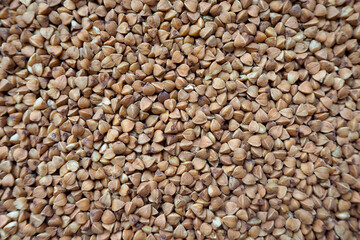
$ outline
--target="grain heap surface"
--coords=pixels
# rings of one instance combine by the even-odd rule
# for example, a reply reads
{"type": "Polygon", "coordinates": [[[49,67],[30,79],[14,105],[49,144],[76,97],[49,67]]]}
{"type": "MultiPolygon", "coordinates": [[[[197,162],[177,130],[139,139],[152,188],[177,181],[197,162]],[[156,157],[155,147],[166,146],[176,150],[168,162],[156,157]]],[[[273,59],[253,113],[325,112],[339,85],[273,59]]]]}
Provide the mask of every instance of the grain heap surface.
{"type": "Polygon", "coordinates": [[[292,239],[351,240],[360,239],[360,142],[359,137],[360,123],[360,2],[355,0],[302,0],[298,1],[244,0],[216,1],[176,0],[1,0],[0,8],[0,238],[15,240],[46,239],[76,240],[129,239],[142,240],[191,239],[287,240],[292,239]]]}

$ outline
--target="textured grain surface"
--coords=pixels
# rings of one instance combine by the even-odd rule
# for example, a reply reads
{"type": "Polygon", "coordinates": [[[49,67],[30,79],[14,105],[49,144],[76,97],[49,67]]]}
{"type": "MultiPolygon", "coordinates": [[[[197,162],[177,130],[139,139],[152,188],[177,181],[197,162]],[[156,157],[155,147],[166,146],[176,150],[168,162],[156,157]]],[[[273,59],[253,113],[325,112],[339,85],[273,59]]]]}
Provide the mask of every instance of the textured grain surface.
{"type": "Polygon", "coordinates": [[[305,1],[235,0],[223,1],[171,0],[1,0],[0,8],[0,239],[24,239],[153,240],[176,239],[285,240],[292,239],[351,240],[360,239],[360,139],[360,49],[360,2],[353,0],[309,0],[305,1]]]}

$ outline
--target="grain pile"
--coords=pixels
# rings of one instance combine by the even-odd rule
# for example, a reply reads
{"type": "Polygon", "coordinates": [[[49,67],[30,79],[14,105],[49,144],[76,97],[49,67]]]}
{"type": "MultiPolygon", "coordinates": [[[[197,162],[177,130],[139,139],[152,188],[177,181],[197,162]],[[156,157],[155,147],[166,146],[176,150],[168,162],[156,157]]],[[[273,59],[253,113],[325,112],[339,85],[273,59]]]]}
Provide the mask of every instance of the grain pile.
{"type": "Polygon", "coordinates": [[[0,239],[113,239],[137,240],[174,239],[282,239],[338,239],[347,240],[360,238],[360,139],[360,48],[360,2],[352,0],[308,0],[304,1],[234,0],[225,1],[169,0],[2,0],[0,8],[0,239]]]}

